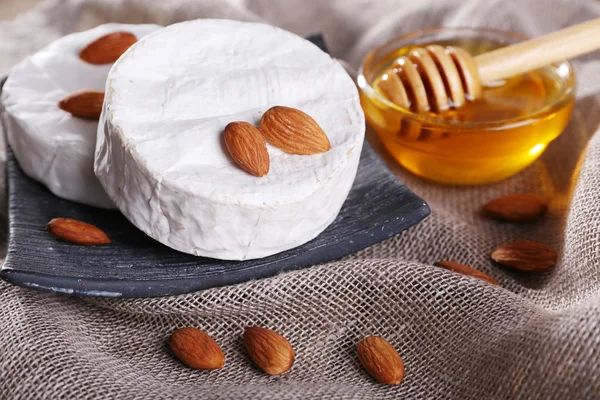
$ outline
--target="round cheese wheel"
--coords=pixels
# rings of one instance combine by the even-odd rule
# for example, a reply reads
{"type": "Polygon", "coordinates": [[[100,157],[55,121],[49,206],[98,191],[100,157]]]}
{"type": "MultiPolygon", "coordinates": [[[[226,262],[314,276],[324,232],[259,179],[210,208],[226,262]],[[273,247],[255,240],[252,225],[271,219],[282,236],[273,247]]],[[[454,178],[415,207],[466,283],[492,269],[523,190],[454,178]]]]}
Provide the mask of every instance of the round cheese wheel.
{"type": "Polygon", "coordinates": [[[99,127],[95,164],[95,172],[109,196],[132,223],[153,238],[168,246],[186,253],[220,259],[240,260],[264,257],[304,244],[317,236],[335,219],[347,196],[355,177],[364,138],[365,122],[355,85],[339,63],[307,40],[278,28],[262,24],[220,20],[197,20],[172,25],[141,40],[115,64],[107,80],[106,97],[99,127]],[[312,116],[323,129],[331,142],[331,150],[317,155],[290,155],[269,144],[270,170],[266,176],[256,177],[246,172],[234,163],[223,142],[223,130],[231,121],[246,121],[257,126],[264,112],[277,105],[297,108],[312,116]]]}
{"type": "Polygon", "coordinates": [[[98,121],[75,117],[58,107],[58,103],[70,94],[83,90],[104,91],[107,76],[112,64],[100,65],[88,64],[79,58],[79,51],[95,40],[107,34],[120,31],[130,32],[139,38],[162,27],[155,25],[106,24],[87,31],[71,34],[59,39],[25,60],[12,69],[2,91],[3,117],[7,130],[8,141],[20,166],[27,175],[43,183],[57,196],[86,204],[104,208],[115,208],[93,173],[93,161],[98,121]]]}

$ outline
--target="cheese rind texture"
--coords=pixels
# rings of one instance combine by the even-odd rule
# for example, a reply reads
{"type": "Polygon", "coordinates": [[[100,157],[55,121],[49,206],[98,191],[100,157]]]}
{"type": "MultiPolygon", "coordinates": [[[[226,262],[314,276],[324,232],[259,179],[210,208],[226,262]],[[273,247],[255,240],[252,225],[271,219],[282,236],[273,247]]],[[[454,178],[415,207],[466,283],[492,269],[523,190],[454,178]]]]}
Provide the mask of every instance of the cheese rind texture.
{"type": "Polygon", "coordinates": [[[105,102],[98,130],[95,164],[95,172],[109,196],[132,223],[151,237],[179,251],[218,259],[239,260],[265,257],[299,246],[316,237],[334,220],[347,196],[355,177],[364,138],[365,122],[355,85],[339,63],[308,41],[291,33],[268,25],[224,20],[196,20],[170,26],[143,39],[115,64],[108,77],[105,102]],[[295,107],[311,115],[329,136],[332,147],[328,152],[311,156],[287,154],[268,144],[271,164],[268,176],[255,177],[235,165],[223,144],[223,130],[230,121],[245,121],[258,125],[262,114],[274,105],[295,107]]]}
{"type": "Polygon", "coordinates": [[[125,31],[133,33],[138,39],[163,27],[156,25],[105,24],[87,31],[71,34],[59,39],[23,61],[12,69],[2,91],[3,117],[7,130],[8,141],[23,171],[30,177],[43,183],[57,196],[74,201],[103,208],[116,208],[94,175],[93,164],[98,122],[75,117],[58,107],[58,102],[73,92],[84,90],[104,91],[107,76],[112,64],[102,65],[91,65],[79,59],[80,50],[96,39],[112,32],[125,31]]]}

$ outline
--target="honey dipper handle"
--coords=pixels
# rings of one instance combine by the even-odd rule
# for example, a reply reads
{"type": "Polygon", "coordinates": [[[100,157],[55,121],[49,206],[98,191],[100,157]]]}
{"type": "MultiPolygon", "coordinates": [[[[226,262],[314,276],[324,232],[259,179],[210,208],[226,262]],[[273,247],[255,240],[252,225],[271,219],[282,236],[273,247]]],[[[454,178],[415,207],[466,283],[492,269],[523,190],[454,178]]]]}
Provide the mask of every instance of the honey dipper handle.
{"type": "Polygon", "coordinates": [[[522,42],[479,55],[474,58],[482,82],[489,82],[503,79],[533,70],[555,62],[562,61],[600,49],[600,17],[586,22],[582,23],[533,39],[522,42]]]}

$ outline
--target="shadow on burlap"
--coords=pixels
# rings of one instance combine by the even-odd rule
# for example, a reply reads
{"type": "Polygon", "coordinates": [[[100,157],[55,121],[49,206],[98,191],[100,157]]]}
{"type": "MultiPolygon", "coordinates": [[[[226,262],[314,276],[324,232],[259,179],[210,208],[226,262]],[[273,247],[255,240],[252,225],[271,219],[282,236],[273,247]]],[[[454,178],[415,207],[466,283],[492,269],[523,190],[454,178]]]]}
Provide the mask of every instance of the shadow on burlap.
{"type": "MultiPolygon", "coordinates": [[[[597,53],[575,61],[580,91],[574,116],[566,132],[552,144],[541,160],[520,174],[502,183],[474,188],[445,187],[429,184],[398,169],[398,176],[431,205],[433,214],[424,222],[405,233],[340,261],[245,284],[169,298],[125,300],[71,298],[26,290],[0,282],[0,397],[4,399],[68,398],[153,399],[323,398],[366,399],[402,398],[419,399],[600,399],[600,135],[593,136],[599,125],[600,62],[597,53]],[[298,356],[291,372],[279,377],[269,377],[252,366],[242,347],[241,332],[248,323],[273,328],[288,337],[298,356]],[[174,359],[165,344],[170,333],[180,326],[195,326],[210,332],[225,351],[228,360],[224,369],[208,373],[190,370],[174,359]],[[492,265],[487,256],[496,245],[519,239],[538,240],[561,251],[557,268],[541,277],[516,274],[492,265]],[[360,368],[354,348],[359,340],[369,333],[384,336],[398,349],[406,364],[406,378],[398,388],[377,384],[360,368]],[[497,196],[522,191],[535,192],[552,199],[548,218],[532,225],[516,226],[486,221],[479,214],[480,205],[497,196]],[[497,278],[503,287],[494,287],[429,265],[447,257],[473,266],[497,278]]],[[[484,26],[536,35],[600,15],[597,2],[569,0],[379,1],[232,1],[50,0],[13,23],[0,24],[0,73],[45,44],[67,33],[110,21],[167,24],[202,16],[267,21],[303,35],[317,31],[323,32],[334,56],[356,65],[370,48],[398,34],[429,26],[484,26]]]]}

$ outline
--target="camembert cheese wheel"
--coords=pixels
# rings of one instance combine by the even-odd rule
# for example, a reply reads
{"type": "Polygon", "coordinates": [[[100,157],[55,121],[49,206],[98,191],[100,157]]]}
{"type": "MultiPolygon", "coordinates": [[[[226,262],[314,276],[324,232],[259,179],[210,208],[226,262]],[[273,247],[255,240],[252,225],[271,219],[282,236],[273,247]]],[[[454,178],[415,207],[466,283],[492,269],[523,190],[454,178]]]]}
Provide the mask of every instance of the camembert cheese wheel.
{"type": "Polygon", "coordinates": [[[220,259],[237,260],[261,258],[302,245],[319,235],[337,216],[354,181],[364,138],[365,124],[355,84],[337,61],[308,41],[287,31],[269,25],[222,20],[197,20],[172,25],[144,38],[119,59],[109,74],[96,147],[95,172],[110,198],[132,223],[151,237],[181,252],[220,259]],[[243,170],[233,161],[224,144],[223,130],[231,121],[245,121],[258,127],[261,116],[270,108],[279,105],[300,109],[315,119],[329,138],[331,150],[316,155],[292,155],[267,144],[271,168],[266,176],[257,177],[243,170]]]}
{"type": "Polygon", "coordinates": [[[93,163],[98,121],[76,117],[57,106],[59,102],[73,93],[86,90],[104,91],[107,76],[112,64],[98,65],[87,63],[79,58],[79,51],[98,38],[111,33],[123,31],[134,34],[138,39],[163,27],[152,25],[106,24],[87,31],[71,34],[59,39],[23,61],[12,69],[2,91],[3,118],[7,131],[8,140],[16,158],[25,173],[44,184],[57,196],[86,204],[104,208],[115,208],[94,175],[93,163]]]}

